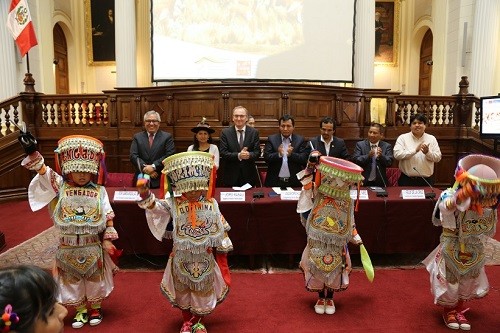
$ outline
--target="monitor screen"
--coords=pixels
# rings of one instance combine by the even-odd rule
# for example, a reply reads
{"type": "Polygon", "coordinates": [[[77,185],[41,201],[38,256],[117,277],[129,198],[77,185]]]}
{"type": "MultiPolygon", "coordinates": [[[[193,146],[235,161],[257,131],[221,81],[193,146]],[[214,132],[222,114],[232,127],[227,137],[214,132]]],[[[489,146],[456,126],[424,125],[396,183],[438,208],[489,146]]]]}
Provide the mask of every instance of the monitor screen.
{"type": "Polygon", "coordinates": [[[500,139],[500,95],[494,96],[481,97],[480,122],[480,137],[484,139],[500,139]]]}
{"type": "Polygon", "coordinates": [[[151,0],[151,28],[152,78],[153,82],[164,81],[198,81],[211,80],[218,81],[233,80],[300,81],[353,82],[354,54],[355,12],[356,0],[151,0]]]}

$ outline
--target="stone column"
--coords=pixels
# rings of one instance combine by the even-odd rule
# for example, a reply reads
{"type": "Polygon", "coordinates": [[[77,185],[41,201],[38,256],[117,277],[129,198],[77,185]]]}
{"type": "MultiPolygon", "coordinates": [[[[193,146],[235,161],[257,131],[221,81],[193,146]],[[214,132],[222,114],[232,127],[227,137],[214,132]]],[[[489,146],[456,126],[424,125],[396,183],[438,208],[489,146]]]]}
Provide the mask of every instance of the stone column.
{"type": "Polygon", "coordinates": [[[495,72],[492,70],[497,65],[496,62],[500,54],[500,49],[497,43],[499,39],[500,27],[500,1],[496,0],[479,0],[475,2],[475,8],[473,28],[471,66],[469,80],[470,83],[469,92],[479,97],[491,95],[496,95],[498,92],[493,91],[494,87],[495,72]]]}
{"type": "Polygon", "coordinates": [[[116,22],[115,26],[116,30],[115,34],[116,55],[116,67],[117,79],[116,81],[117,87],[137,87],[137,71],[136,48],[136,18],[135,14],[136,10],[135,5],[135,0],[121,0],[119,1],[115,1],[115,18],[116,22]]]}
{"type": "Polygon", "coordinates": [[[12,35],[6,25],[6,20],[8,16],[10,4],[10,1],[0,1],[0,18],[2,18],[2,22],[0,24],[0,46],[0,59],[1,57],[0,66],[0,101],[16,95],[20,92],[18,89],[19,84],[18,83],[16,68],[17,65],[16,60],[17,56],[16,53],[17,47],[12,35]]]}
{"type": "Polygon", "coordinates": [[[363,88],[373,88],[374,84],[374,63],[375,41],[375,28],[374,24],[375,18],[375,1],[369,0],[358,0],[356,7],[356,21],[355,34],[356,38],[355,42],[354,69],[354,87],[363,88]]]}

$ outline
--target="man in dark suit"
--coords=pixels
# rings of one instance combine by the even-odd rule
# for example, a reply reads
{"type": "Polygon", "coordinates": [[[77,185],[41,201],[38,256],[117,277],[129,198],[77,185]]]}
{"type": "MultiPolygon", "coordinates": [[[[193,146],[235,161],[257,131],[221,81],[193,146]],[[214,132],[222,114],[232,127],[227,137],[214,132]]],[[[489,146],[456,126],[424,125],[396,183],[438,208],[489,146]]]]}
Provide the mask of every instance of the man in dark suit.
{"type": "Polygon", "coordinates": [[[159,188],[160,184],[160,178],[163,167],[162,161],[175,153],[175,148],[173,138],[171,134],[167,132],[159,130],[161,120],[159,115],[156,111],[152,110],[145,113],[144,120],[145,131],[138,133],[134,135],[130,149],[130,160],[136,170],[134,177],[135,184],[137,177],[140,173],[147,174],[151,177],[150,184],[150,188],[159,188]]]}
{"type": "Polygon", "coordinates": [[[265,187],[301,187],[302,185],[296,176],[296,174],[304,169],[306,164],[308,155],[306,151],[306,142],[302,136],[293,133],[294,129],[294,118],[289,115],[284,115],[279,120],[279,127],[280,133],[269,136],[264,149],[264,158],[267,164],[267,173],[265,183],[265,187]]]}
{"type": "Polygon", "coordinates": [[[391,166],[394,160],[392,145],[386,142],[381,140],[382,136],[382,126],[377,123],[372,123],[368,132],[368,139],[356,142],[355,150],[351,161],[362,167],[364,171],[362,174],[364,177],[363,186],[372,186],[387,187],[388,181],[386,174],[386,168],[391,166]]]}
{"type": "Polygon", "coordinates": [[[311,139],[306,148],[307,154],[308,157],[312,150],[316,150],[320,152],[322,156],[330,156],[347,160],[351,159],[343,139],[334,136],[336,130],[336,126],[334,120],[330,117],[324,117],[320,122],[321,135],[318,136],[311,139]]]}
{"type": "Polygon", "coordinates": [[[223,185],[227,187],[241,186],[247,183],[253,186],[257,184],[257,169],[255,163],[256,159],[260,156],[260,143],[259,132],[252,127],[246,125],[248,117],[248,111],[242,106],[238,106],[233,109],[232,120],[234,125],[228,128],[223,129],[221,135],[219,149],[221,160],[221,168],[223,171],[223,185]]]}

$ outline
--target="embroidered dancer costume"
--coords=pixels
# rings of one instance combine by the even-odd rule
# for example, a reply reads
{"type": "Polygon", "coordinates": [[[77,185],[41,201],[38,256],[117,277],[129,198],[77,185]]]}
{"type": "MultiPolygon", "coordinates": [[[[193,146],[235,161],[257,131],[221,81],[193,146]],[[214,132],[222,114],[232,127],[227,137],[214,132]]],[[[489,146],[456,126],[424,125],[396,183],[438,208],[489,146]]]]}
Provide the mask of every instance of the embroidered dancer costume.
{"type": "Polygon", "coordinates": [[[498,197],[500,193],[500,160],[489,156],[481,155],[469,155],[459,161],[455,175],[456,181],[454,187],[446,190],[442,193],[436,205],[433,216],[433,224],[443,227],[439,245],[423,262],[430,274],[431,291],[434,297],[434,303],[443,306],[443,318],[447,327],[454,329],[470,330],[471,326],[463,314],[470,309],[465,309],[463,305],[464,301],[485,296],[489,290],[489,286],[484,267],[486,254],[484,245],[496,232],[498,197]]]}
{"type": "Polygon", "coordinates": [[[95,138],[79,135],[63,137],[58,143],[58,147],[55,151],[56,171],[45,165],[43,156],[37,151],[32,151],[22,162],[23,166],[38,173],[31,182],[28,189],[29,202],[32,210],[36,211],[48,205],[55,226],[60,232],[58,248],[56,254],[54,276],[60,287],[58,301],[67,306],[76,306],[77,312],[73,324],[73,328],[81,328],[89,319],[92,326],[99,324],[102,320],[101,303],[113,290],[113,274],[117,269],[110,256],[117,254],[113,245],[109,242],[103,252],[103,242],[117,239],[118,235],[113,226],[114,213],[111,207],[106,190],[102,184],[104,173],[104,157],[103,144],[95,138]],[[89,179],[83,184],[78,184],[80,175],[89,179]],[[89,317],[86,306],[87,302],[91,303],[92,310],[89,317]],[[93,175],[97,178],[97,182],[90,181],[93,175]]]}
{"type": "Polygon", "coordinates": [[[168,157],[163,161],[164,167],[163,172],[166,176],[166,187],[170,189],[170,195],[162,199],[158,199],[138,182],[139,191],[144,199],[138,203],[140,207],[146,209],[147,222],[153,235],[159,240],[169,238],[173,238],[173,249],[168,261],[160,286],[163,293],[172,305],[182,310],[184,323],[180,332],[207,332],[201,322],[201,317],[210,314],[225,297],[229,290],[230,278],[227,263],[227,252],[232,250],[232,244],[227,234],[230,227],[220,212],[217,201],[211,195],[215,178],[215,168],[212,155],[204,152],[185,152],[168,157]],[[168,226],[171,219],[173,225],[173,229],[168,226]],[[216,247],[216,256],[211,252],[216,247]],[[177,195],[173,196],[172,187],[177,195]]]}
{"type": "Polygon", "coordinates": [[[319,298],[314,308],[317,314],[332,314],[336,311],[333,299],[333,291],[342,291],[348,288],[349,282],[349,274],[352,268],[351,261],[347,245],[350,241],[356,244],[362,244],[361,238],[357,233],[354,221],[354,209],[355,203],[350,196],[350,186],[362,182],[361,168],[353,163],[337,158],[322,155],[319,159],[319,166],[313,183],[314,165],[309,161],[308,167],[297,175],[303,184],[303,188],[299,198],[297,212],[301,214],[301,220],[306,229],[307,237],[307,244],[302,255],[300,266],[304,273],[306,290],[319,293],[319,298]]]}

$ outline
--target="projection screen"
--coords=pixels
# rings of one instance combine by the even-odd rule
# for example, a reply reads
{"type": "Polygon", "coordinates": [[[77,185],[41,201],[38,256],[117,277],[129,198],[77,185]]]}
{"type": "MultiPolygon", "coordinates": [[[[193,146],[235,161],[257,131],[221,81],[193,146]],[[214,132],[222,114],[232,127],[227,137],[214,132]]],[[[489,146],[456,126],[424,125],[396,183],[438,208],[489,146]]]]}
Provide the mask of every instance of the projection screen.
{"type": "Polygon", "coordinates": [[[355,10],[356,0],[151,0],[152,72],[152,81],[225,81],[240,80],[346,82],[353,82],[355,18],[355,10]]]}

